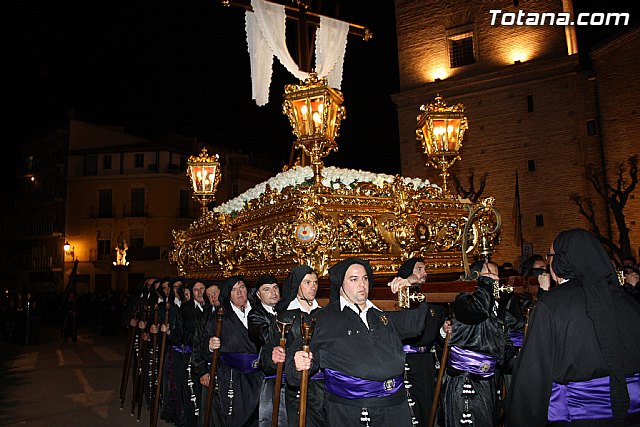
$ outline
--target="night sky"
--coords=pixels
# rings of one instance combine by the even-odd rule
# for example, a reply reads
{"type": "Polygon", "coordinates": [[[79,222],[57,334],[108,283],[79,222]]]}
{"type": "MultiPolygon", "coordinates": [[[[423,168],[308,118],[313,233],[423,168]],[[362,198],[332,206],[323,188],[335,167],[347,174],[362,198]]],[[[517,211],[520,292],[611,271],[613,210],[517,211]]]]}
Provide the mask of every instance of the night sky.
{"type": "MultiPolygon", "coordinates": [[[[223,7],[218,0],[90,1],[25,0],[7,3],[2,17],[3,43],[1,81],[3,94],[8,95],[3,104],[5,122],[10,124],[3,147],[6,153],[16,149],[21,139],[49,127],[64,125],[68,116],[91,122],[121,126],[129,133],[152,139],[171,132],[200,138],[209,143],[269,154],[275,171],[287,162],[293,138],[288,121],[281,111],[283,86],[296,81],[276,60],[268,106],[258,108],[251,99],[250,69],[244,31],[244,11],[223,7]]],[[[341,149],[328,157],[326,164],[390,173],[399,173],[397,116],[389,95],[398,92],[397,57],[393,0],[344,0],[337,11],[335,1],[322,1],[322,13],[367,26],[374,32],[374,38],[369,43],[350,35],[347,46],[342,87],[347,113],[338,142],[341,149]]],[[[620,28],[578,27],[582,51],[620,28]]],[[[602,4],[575,0],[577,11],[629,11],[631,5],[602,4]]],[[[637,15],[632,10],[632,21],[638,22],[637,15]]]]}

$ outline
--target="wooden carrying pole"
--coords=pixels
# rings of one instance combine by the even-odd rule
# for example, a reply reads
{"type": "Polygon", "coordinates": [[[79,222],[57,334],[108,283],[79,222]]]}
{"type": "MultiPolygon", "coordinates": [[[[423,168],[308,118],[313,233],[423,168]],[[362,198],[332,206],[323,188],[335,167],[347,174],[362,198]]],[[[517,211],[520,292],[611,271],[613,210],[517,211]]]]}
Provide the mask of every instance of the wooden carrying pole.
{"type": "MultiPolygon", "coordinates": [[[[273,405],[271,423],[271,427],[277,427],[279,414],[280,396],[282,384],[282,378],[284,363],[278,361],[274,388],[273,405]]],[[[291,327],[292,323],[279,322],[276,317],[276,323],[280,336],[279,347],[285,350],[286,344],[286,335],[291,327]]]]}
{"type": "MultiPolygon", "coordinates": [[[[130,324],[129,333],[128,346],[126,350],[121,381],[120,394],[120,409],[123,409],[125,400],[126,392],[127,387],[129,379],[129,372],[131,371],[132,355],[134,350],[134,346],[137,329],[137,321],[136,320],[136,326],[131,326],[130,324]]],[[[137,319],[137,314],[134,310],[134,314],[133,318],[137,319]]]]}
{"type": "MultiPolygon", "coordinates": [[[[160,352],[158,374],[156,388],[151,410],[150,425],[152,427],[156,427],[158,415],[159,407],[164,368],[167,332],[163,330],[160,348],[160,352]]],[[[165,306],[165,314],[164,321],[165,329],[169,329],[169,317],[170,305],[168,297],[165,306]]]]}
{"type": "MultiPolygon", "coordinates": [[[[218,359],[219,349],[215,349],[212,354],[211,365],[209,373],[209,381],[206,405],[205,404],[205,409],[203,426],[208,427],[211,414],[214,390],[214,385],[218,359]]],[[[224,307],[221,305],[216,310],[216,322],[215,337],[220,338],[222,329],[222,320],[225,313],[224,307]]]]}
{"type": "MultiPolygon", "coordinates": [[[[309,376],[309,370],[304,370],[301,372],[300,387],[299,412],[299,427],[306,427],[306,409],[308,388],[309,376]]],[[[304,321],[304,316],[301,316],[301,333],[303,342],[302,351],[309,353],[310,351],[310,342],[312,334],[312,327],[304,321]]]]}
{"type": "Polygon", "coordinates": [[[431,409],[428,426],[433,427],[435,423],[436,416],[439,404],[439,399],[441,391],[444,372],[445,371],[448,358],[449,348],[449,344],[451,332],[447,332],[445,339],[443,353],[441,358],[439,371],[431,409]]]}

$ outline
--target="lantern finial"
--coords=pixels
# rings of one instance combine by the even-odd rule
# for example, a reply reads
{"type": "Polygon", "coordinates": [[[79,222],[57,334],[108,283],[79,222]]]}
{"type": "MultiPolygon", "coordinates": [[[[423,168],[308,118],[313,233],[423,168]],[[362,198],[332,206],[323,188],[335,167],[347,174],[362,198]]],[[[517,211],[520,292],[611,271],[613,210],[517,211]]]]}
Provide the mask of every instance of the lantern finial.
{"type": "Polygon", "coordinates": [[[424,151],[427,156],[427,164],[432,166],[441,171],[443,182],[443,191],[447,193],[447,184],[448,170],[460,157],[459,153],[465,131],[468,127],[467,118],[464,113],[464,104],[458,104],[448,107],[445,99],[437,94],[434,101],[428,104],[424,104],[419,108],[422,112],[417,118],[417,124],[416,137],[421,143],[424,151]]]}
{"type": "Polygon", "coordinates": [[[285,87],[285,100],[283,104],[283,112],[289,119],[293,132],[296,137],[295,148],[300,149],[310,157],[312,167],[314,171],[314,187],[320,188],[322,180],[323,159],[332,151],[337,151],[338,147],[335,140],[338,135],[341,122],[346,116],[346,109],[342,105],[344,98],[340,91],[328,86],[326,78],[318,79],[316,73],[312,72],[302,84],[290,84],[285,87]]]}
{"type": "Polygon", "coordinates": [[[209,156],[204,146],[198,156],[190,156],[187,162],[187,175],[191,180],[193,192],[193,196],[201,205],[203,215],[208,211],[207,206],[210,202],[215,200],[215,194],[218,185],[221,179],[220,165],[218,161],[219,157],[216,153],[214,156],[209,156]]]}

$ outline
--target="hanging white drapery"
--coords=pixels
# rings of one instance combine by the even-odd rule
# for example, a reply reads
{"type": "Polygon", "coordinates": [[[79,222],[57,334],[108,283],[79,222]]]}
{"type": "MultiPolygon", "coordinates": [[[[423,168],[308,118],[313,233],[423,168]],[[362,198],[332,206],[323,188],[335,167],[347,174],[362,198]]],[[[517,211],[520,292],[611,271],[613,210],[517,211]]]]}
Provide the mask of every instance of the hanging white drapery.
{"type": "Polygon", "coordinates": [[[319,77],[327,77],[329,86],[340,90],[342,78],[344,58],[349,28],[349,24],[335,19],[322,16],[320,22],[316,38],[315,54],[316,56],[316,71],[319,77]]]}
{"type": "MultiPolygon", "coordinates": [[[[283,66],[299,80],[304,80],[309,74],[300,70],[287,49],[285,35],[286,15],[284,6],[261,0],[251,0],[253,12],[247,12],[245,19],[248,48],[250,57],[252,84],[252,97],[259,106],[267,104],[272,71],[273,56],[276,56],[283,66]]],[[[342,74],[342,69],[349,25],[347,23],[326,17],[321,17],[320,24],[316,38],[316,70],[319,78],[327,77],[330,86],[340,89],[342,74]]]]}

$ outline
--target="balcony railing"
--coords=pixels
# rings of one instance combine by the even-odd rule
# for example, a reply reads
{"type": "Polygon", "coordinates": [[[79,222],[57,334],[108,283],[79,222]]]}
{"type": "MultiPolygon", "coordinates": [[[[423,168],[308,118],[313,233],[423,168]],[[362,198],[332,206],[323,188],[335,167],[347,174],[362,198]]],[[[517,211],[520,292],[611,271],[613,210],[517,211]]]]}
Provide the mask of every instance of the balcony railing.
{"type": "Polygon", "coordinates": [[[31,257],[29,268],[30,272],[44,271],[48,271],[54,269],[62,269],[63,265],[63,258],[59,256],[45,256],[43,257],[31,257]]]}
{"type": "MultiPolygon", "coordinates": [[[[168,248],[160,247],[145,247],[141,248],[128,248],[126,258],[127,262],[142,261],[156,261],[162,259],[167,259],[168,252],[168,248]]],[[[114,262],[116,259],[115,251],[111,251],[110,253],[98,254],[97,249],[90,249],[90,261],[94,262],[97,261],[101,261],[114,262]]]]}
{"type": "Polygon", "coordinates": [[[115,207],[113,205],[110,210],[102,208],[102,209],[95,207],[90,207],[90,218],[114,218],[115,207]]]}

